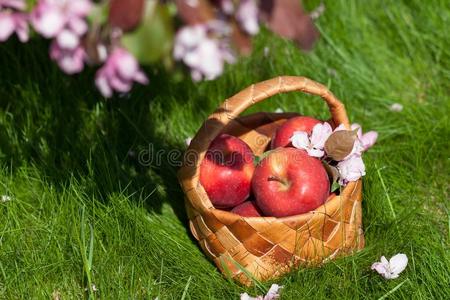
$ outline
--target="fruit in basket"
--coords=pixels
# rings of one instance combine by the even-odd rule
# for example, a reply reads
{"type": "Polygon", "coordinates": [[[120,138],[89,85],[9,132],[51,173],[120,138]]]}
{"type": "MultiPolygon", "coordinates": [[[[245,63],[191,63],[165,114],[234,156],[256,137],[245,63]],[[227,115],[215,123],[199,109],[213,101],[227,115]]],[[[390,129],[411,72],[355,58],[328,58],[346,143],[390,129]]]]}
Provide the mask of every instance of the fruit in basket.
{"type": "Polygon", "coordinates": [[[200,167],[200,182],[208,195],[213,205],[217,208],[230,208],[238,205],[246,200],[249,196],[251,188],[251,181],[255,167],[253,162],[254,154],[250,148],[245,142],[238,138],[227,134],[222,134],[214,139],[211,144],[200,167]]]}
{"type": "Polygon", "coordinates": [[[295,131],[305,131],[310,135],[313,128],[316,124],[322,123],[322,121],[316,119],[311,117],[305,116],[299,116],[288,119],[283,125],[281,125],[275,133],[272,139],[271,145],[271,149],[275,149],[279,147],[286,147],[291,145],[290,139],[295,131]]]}
{"type": "Polygon", "coordinates": [[[246,201],[241,204],[235,207],[231,210],[231,212],[242,216],[245,217],[257,217],[261,216],[260,210],[259,209],[256,205],[254,201],[246,201]]]}
{"type": "Polygon", "coordinates": [[[264,215],[268,216],[281,217],[301,214],[315,209],[324,203],[329,195],[330,185],[327,173],[321,162],[316,158],[310,156],[304,151],[299,149],[288,147],[290,148],[279,148],[269,153],[256,167],[252,181],[252,188],[256,199],[256,203],[264,215]]]}

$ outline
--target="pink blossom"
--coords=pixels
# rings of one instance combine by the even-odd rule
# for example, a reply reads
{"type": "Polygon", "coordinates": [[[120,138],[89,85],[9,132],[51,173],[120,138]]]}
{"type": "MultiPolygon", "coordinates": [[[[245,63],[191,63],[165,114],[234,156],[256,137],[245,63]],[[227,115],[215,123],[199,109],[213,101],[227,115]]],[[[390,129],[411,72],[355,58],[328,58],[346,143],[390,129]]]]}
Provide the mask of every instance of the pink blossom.
{"type": "Polygon", "coordinates": [[[218,35],[227,35],[227,27],[221,22],[212,22],[212,23],[190,26],[186,26],[179,30],[175,38],[175,42],[173,54],[175,59],[183,61],[187,66],[191,68],[191,75],[194,81],[198,81],[203,79],[210,80],[214,79],[220,75],[223,71],[225,62],[234,63],[234,57],[227,45],[224,39],[210,37],[210,33],[214,33],[218,35]]]}
{"type": "Polygon", "coordinates": [[[329,123],[326,122],[315,125],[310,136],[304,131],[296,131],[291,138],[292,145],[297,148],[302,149],[307,151],[308,155],[319,158],[324,156],[324,146],[326,141],[331,134],[332,133],[332,129],[329,123]]]}
{"type": "Polygon", "coordinates": [[[77,45],[78,46],[72,47],[62,48],[59,43],[54,40],[50,47],[50,57],[57,62],[58,66],[67,74],[73,74],[81,72],[83,70],[86,54],[84,50],[81,46],[77,45]]]}
{"type": "Polygon", "coordinates": [[[113,91],[124,92],[129,92],[132,86],[134,81],[143,84],[147,84],[148,80],[145,74],[140,70],[137,60],[128,52],[122,48],[115,48],[111,54],[110,54],[105,63],[97,72],[95,82],[98,89],[99,89],[103,96],[108,97],[112,97],[113,91]]]}
{"type": "Polygon", "coordinates": [[[360,155],[354,154],[342,161],[337,164],[337,168],[339,172],[339,185],[345,185],[349,182],[356,181],[360,178],[365,175],[365,166],[362,159],[360,155]]]}
{"type": "Polygon", "coordinates": [[[255,35],[259,32],[258,15],[258,5],[255,0],[241,0],[236,12],[236,18],[237,20],[244,30],[246,32],[251,35],[255,35]]]}
{"type": "Polygon", "coordinates": [[[383,255],[380,262],[376,262],[372,264],[371,269],[376,271],[386,279],[393,279],[398,278],[400,273],[404,271],[408,263],[408,259],[406,255],[401,253],[393,256],[389,261],[383,255]]]}
{"type": "Polygon", "coordinates": [[[0,0],[0,42],[6,41],[15,31],[20,41],[24,42],[28,41],[29,36],[28,31],[28,23],[27,25],[28,16],[22,12],[26,7],[24,0],[0,0]]]}
{"type": "Polygon", "coordinates": [[[83,35],[87,30],[87,23],[85,18],[89,13],[92,7],[92,4],[90,0],[78,0],[74,1],[68,0],[39,0],[31,14],[31,21],[36,31],[48,38],[56,37],[64,28],[68,29],[79,35],[83,35]]]}
{"type": "Polygon", "coordinates": [[[45,37],[54,39],[51,45],[50,52],[51,58],[56,61],[62,70],[68,74],[72,74],[80,72],[84,67],[84,62],[87,57],[86,52],[81,44],[81,36],[85,34],[88,28],[86,18],[92,8],[92,4],[90,0],[79,0],[75,1],[67,0],[39,0],[31,14],[31,21],[36,31],[45,37]]]}

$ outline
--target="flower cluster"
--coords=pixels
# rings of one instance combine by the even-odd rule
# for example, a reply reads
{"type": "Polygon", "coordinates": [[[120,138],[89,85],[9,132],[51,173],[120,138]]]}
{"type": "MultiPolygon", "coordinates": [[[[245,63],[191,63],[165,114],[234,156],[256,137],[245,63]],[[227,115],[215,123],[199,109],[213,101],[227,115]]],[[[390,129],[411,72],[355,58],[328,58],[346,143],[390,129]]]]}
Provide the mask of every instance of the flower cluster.
{"type": "MultiPolygon", "coordinates": [[[[358,124],[351,124],[351,130],[357,130],[357,137],[349,154],[342,160],[338,162],[336,167],[339,172],[339,185],[345,185],[351,181],[355,181],[365,175],[365,166],[361,157],[362,153],[371,147],[376,142],[378,135],[375,131],[370,131],[364,134],[362,132],[361,126],[358,124]]],[[[304,131],[296,131],[291,138],[292,145],[297,148],[305,150],[310,156],[321,158],[326,157],[325,144],[326,142],[333,132],[341,131],[346,129],[342,124],[337,127],[333,131],[329,123],[326,122],[315,125],[310,135],[304,131]]]]}
{"type": "Polygon", "coordinates": [[[35,30],[43,36],[47,38],[53,38],[50,48],[50,57],[55,60],[61,69],[68,74],[80,73],[83,69],[86,56],[85,51],[81,44],[81,39],[88,29],[88,25],[85,18],[89,13],[92,8],[92,4],[90,0],[80,0],[76,1],[64,0],[39,0],[31,13],[31,22],[35,30]]]}
{"type": "Polygon", "coordinates": [[[252,46],[251,38],[260,32],[260,23],[264,22],[270,30],[279,35],[295,41],[305,50],[309,50],[318,36],[310,17],[303,9],[300,3],[285,5],[283,1],[276,1],[269,7],[259,0],[213,0],[197,1],[185,0],[175,1],[177,15],[173,18],[171,13],[174,4],[169,1],[133,1],[53,0],[0,0],[0,42],[5,41],[16,33],[20,41],[25,42],[29,39],[29,25],[41,36],[51,40],[49,54],[52,60],[67,74],[78,74],[88,65],[102,65],[96,74],[95,83],[100,92],[106,97],[111,97],[115,91],[122,93],[130,91],[134,81],[145,85],[149,81],[139,67],[139,63],[151,63],[162,60],[165,66],[171,66],[172,60],[180,61],[190,69],[191,76],[194,81],[215,79],[223,73],[226,64],[234,63],[238,54],[250,54],[252,46]],[[174,37],[175,24],[182,23],[174,37]],[[27,7],[27,3],[33,3],[33,7],[27,7]]]}

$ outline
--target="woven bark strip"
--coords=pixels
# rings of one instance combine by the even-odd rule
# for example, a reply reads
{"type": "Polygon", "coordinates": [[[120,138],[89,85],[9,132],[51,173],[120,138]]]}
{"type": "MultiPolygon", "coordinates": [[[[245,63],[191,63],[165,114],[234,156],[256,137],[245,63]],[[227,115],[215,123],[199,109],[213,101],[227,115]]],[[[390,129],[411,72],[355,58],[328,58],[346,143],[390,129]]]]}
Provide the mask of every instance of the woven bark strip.
{"type": "Polygon", "coordinates": [[[221,133],[227,133],[243,139],[258,156],[266,150],[276,129],[294,114],[258,113],[243,117],[238,117],[245,109],[256,103],[279,93],[298,91],[320,96],[328,105],[332,118],[332,125],[344,124],[349,129],[349,122],[344,106],[325,86],[304,77],[282,76],[252,85],[225,101],[204,123],[192,141],[187,152],[195,153],[195,159],[186,159],[178,174],[179,180],[184,191],[191,232],[198,241],[205,254],[212,259],[225,276],[229,276],[243,284],[250,285],[255,280],[270,280],[289,272],[295,267],[321,264],[340,255],[349,254],[364,247],[364,238],[362,228],[362,213],[361,209],[362,185],[361,180],[349,183],[340,193],[315,210],[304,214],[282,218],[266,217],[244,217],[214,208],[199,180],[200,165],[212,140],[221,133]]]}

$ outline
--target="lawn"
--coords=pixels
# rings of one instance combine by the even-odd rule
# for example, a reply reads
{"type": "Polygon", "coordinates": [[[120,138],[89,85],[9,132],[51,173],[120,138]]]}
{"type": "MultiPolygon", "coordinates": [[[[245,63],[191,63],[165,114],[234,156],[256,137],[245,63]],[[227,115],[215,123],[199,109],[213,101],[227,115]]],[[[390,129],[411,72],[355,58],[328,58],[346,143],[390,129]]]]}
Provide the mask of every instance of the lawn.
{"type": "MultiPolygon", "coordinates": [[[[325,84],[345,103],[351,120],[362,124],[364,130],[378,130],[379,142],[364,156],[368,174],[364,177],[363,212],[366,248],[353,256],[336,260],[316,269],[300,269],[276,281],[283,286],[282,299],[386,298],[391,299],[450,299],[450,203],[449,199],[450,165],[450,38],[450,8],[447,1],[341,1],[325,1],[326,12],[316,21],[322,35],[314,50],[306,55],[290,43],[265,32],[256,39],[253,54],[228,67],[224,75],[215,81],[194,83],[186,76],[174,75],[156,67],[148,70],[151,84],[134,88],[131,94],[105,101],[94,88],[92,70],[70,77],[63,74],[48,58],[46,42],[39,40],[23,45],[14,40],[0,45],[0,195],[8,195],[12,199],[0,203],[0,299],[67,299],[92,297],[111,299],[238,299],[240,293],[263,294],[272,282],[246,288],[225,279],[205,257],[188,231],[182,192],[176,180],[177,167],[163,159],[159,164],[155,159],[157,151],[184,150],[186,138],[194,135],[204,119],[225,99],[252,83],[280,75],[303,75],[325,84]],[[400,252],[409,255],[409,265],[398,279],[387,281],[369,269],[383,255],[389,257],[400,252]],[[392,103],[400,103],[405,108],[400,112],[389,111],[392,103]]],[[[291,93],[275,97],[254,107],[249,111],[273,111],[278,108],[324,118],[330,116],[320,98],[291,93]]],[[[321,2],[307,0],[306,6],[310,11],[321,2]]]]}

